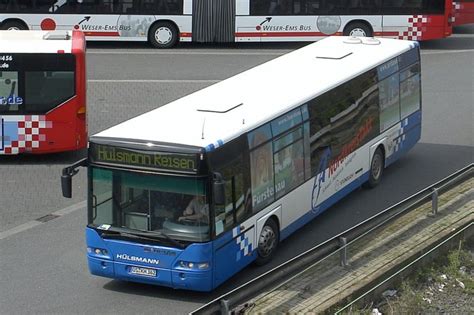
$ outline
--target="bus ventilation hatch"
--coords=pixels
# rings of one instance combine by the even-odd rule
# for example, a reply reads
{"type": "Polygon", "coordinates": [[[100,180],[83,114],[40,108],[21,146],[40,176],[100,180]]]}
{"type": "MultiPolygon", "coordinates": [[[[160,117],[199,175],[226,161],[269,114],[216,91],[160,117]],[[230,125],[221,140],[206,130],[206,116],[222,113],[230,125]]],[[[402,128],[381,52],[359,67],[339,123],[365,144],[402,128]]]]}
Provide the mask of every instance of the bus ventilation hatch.
{"type": "Polygon", "coordinates": [[[49,31],[51,32],[47,32],[43,37],[44,40],[68,40],[70,39],[70,35],[66,32],[68,31],[49,31]]]}
{"type": "Polygon", "coordinates": [[[220,105],[215,105],[217,104],[206,106],[202,106],[196,110],[200,112],[219,113],[225,113],[230,112],[230,111],[243,105],[243,103],[240,103],[236,105],[228,105],[224,104],[220,105]]]}
{"type": "Polygon", "coordinates": [[[328,51],[318,51],[317,54],[316,58],[319,59],[340,60],[352,54],[352,52],[350,51],[340,51],[330,50],[328,51]]]}

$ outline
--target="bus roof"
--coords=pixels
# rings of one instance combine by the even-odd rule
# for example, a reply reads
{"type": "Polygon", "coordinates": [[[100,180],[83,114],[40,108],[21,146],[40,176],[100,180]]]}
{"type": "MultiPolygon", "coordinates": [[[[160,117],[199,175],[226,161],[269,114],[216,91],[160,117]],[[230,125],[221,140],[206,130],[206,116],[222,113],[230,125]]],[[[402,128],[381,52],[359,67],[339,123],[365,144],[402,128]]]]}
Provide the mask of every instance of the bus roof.
{"type": "Polygon", "coordinates": [[[73,31],[23,31],[9,30],[7,31],[0,31],[0,53],[58,53],[58,50],[67,53],[71,53],[72,49],[73,31]]]}
{"type": "Polygon", "coordinates": [[[103,141],[165,143],[200,147],[211,150],[291,110],[342,83],[416,46],[417,42],[388,39],[329,37],[260,65],[184,97],[112,127],[93,136],[91,140],[103,141]]]}

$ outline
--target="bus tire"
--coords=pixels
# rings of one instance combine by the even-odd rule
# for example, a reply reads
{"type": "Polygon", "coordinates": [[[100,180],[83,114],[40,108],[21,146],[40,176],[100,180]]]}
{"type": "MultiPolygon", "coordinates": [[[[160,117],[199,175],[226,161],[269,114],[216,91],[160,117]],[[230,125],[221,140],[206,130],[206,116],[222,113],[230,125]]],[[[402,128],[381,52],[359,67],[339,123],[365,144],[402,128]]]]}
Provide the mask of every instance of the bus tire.
{"type": "Polygon", "coordinates": [[[7,21],[2,24],[1,25],[0,29],[3,30],[28,30],[28,27],[23,23],[19,21],[7,21]]]}
{"type": "Polygon", "coordinates": [[[372,158],[372,159],[369,172],[369,178],[367,182],[366,183],[366,187],[371,188],[373,188],[377,186],[380,182],[382,178],[384,166],[384,154],[381,148],[379,147],[378,147],[375,152],[372,158]]]}
{"type": "Polygon", "coordinates": [[[152,45],[157,48],[170,48],[174,46],[177,42],[179,38],[178,34],[178,30],[175,25],[169,22],[156,22],[151,28],[149,32],[149,40],[152,45]]]}
{"type": "Polygon", "coordinates": [[[260,234],[258,239],[257,252],[257,258],[255,262],[259,266],[263,265],[267,263],[272,259],[278,245],[279,239],[279,231],[278,226],[274,219],[269,219],[265,224],[260,234]]]}
{"type": "Polygon", "coordinates": [[[343,34],[344,36],[365,37],[372,37],[373,33],[371,29],[366,23],[360,22],[350,22],[345,28],[343,34]]]}

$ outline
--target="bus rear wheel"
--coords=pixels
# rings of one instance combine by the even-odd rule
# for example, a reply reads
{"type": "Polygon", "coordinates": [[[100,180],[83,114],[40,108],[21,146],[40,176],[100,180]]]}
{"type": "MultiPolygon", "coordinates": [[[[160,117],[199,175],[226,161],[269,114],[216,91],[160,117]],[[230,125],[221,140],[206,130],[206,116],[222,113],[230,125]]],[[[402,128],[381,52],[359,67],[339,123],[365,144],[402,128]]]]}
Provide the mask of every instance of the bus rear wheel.
{"type": "Polygon", "coordinates": [[[272,258],[276,250],[279,240],[279,234],[278,227],[276,223],[273,219],[269,219],[265,224],[260,234],[258,241],[257,255],[256,264],[260,266],[265,264],[269,262],[272,258]]]}
{"type": "Polygon", "coordinates": [[[178,31],[176,27],[172,24],[168,22],[158,22],[151,27],[149,34],[149,40],[152,45],[157,48],[170,48],[174,46],[177,42],[179,38],[178,37],[178,31]]]}
{"type": "Polygon", "coordinates": [[[379,146],[375,152],[372,159],[369,172],[369,178],[366,184],[367,188],[373,188],[379,184],[382,178],[383,171],[384,167],[384,155],[382,150],[379,146]]]}
{"type": "Polygon", "coordinates": [[[346,27],[343,32],[344,36],[361,37],[371,37],[372,35],[372,31],[369,26],[368,27],[365,23],[359,22],[353,22],[346,26],[346,27]]]}
{"type": "Polygon", "coordinates": [[[23,23],[15,21],[8,21],[4,23],[3,23],[0,28],[2,30],[26,30],[28,29],[23,23]]]}

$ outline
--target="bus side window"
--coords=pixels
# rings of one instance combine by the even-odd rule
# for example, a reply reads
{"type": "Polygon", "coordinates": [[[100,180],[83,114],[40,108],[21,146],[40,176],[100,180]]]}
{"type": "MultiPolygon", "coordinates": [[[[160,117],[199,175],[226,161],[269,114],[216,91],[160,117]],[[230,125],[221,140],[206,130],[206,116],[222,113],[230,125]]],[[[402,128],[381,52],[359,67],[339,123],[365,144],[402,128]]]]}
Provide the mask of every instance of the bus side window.
{"type": "Polygon", "coordinates": [[[84,0],[81,2],[78,1],[78,2],[75,9],[77,11],[75,12],[81,14],[88,13],[101,13],[101,11],[99,8],[100,6],[98,0],[84,0]]]}
{"type": "Polygon", "coordinates": [[[334,113],[334,107],[331,101],[332,96],[330,93],[326,93],[310,101],[308,104],[309,117],[310,121],[309,126],[309,154],[305,154],[310,157],[311,171],[311,176],[315,176],[326,169],[328,166],[329,159],[331,155],[331,128],[330,119],[334,113]]]}
{"type": "Polygon", "coordinates": [[[268,123],[248,133],[247,136],[248,146],[250,150],[249,154],[251,191],[252,197],[252,207],[254,213],[262,209],[274,200],[274,184],[273,161],[272,136],[272,130],[269,122],[268,123]]]}
{"type": "Polygon", "coordinates": [[[0,12],[7,12],[12,9],[10,7],[11,5],[9,0],[8,0],[0,0],[0,12]]]}
{"type": "Polygon", "coordinates": [[[303,129],[302,122],[303,118],[301,108],[297,108],[273,120],[271,123],[273,138],[274,181],[275,185],[275,197],[279,198],[289,192],[294,188],[302,183],[304,179],[304,158],[303,129]]]}
{"type": "Polygon", "coordinates": [[[400,105],[401,117],[402,119],[415,112],[420,109],[421,104],[420,77],[420,68],[418,50],[416,49],[411,49],[411,50],[398,57],[400,70],[400,105]]]}
{"type": "Polygon", "coordinates": [[[65,3],[56,5],[53,5],[54,11],[54,13],[58,14],[77,13],[78,9],[78,0],[67,0],[65,3]]]}
{"type": "Polygon", "coordinates": [[[281,197],[303,182],[304,178],[304,162],[303,136],[302,127],[299,127],[295,130],[279,139],[274,141],[274,153],[275,185],[275,193],[277,199],[281,197]],[[291,139],[292,143],[277,151],[276,149],[277,143],[285,141],[283,139],[289,136],[297,139],[291,139]]]}
{"type": "Polygon", "coordinates": [[[135,0],[130,0],[128,1],[124,1],[123,6],[122,13],[124,14],[128,14],[135,13],[139,12],[140,2],[141,1],[135,0]]]}
{"type": "Polygon", "coordinates": [[[339,97],[333,99],[337,111],[331,119],[331,123],[332,153],[333,159],[340,160],[354,151],[363,145],[378,134],[378,121],[379,117],[378,100],[378,91],[376,79],[376,70],[371,70],[334,89],[339,97]]]}
{"type": "Polygon", "coordinates": [[[380,120],[380,132],[384,131],[391,127],[395,124],[400,120],[400,87],[399,74],[398,72],[386,78],[378,83],[379,88],[380,120]]]}
{"type": "Polygon", "coordinates": [[[20,10],[19,14],[22,11],[26,12],[39,13],[48,13],[48,11],[51,6],[51,1],[24,1],[26,0],[20,1],[11,1],[12,6],[11,8],[13,12],[20,10]]]}

